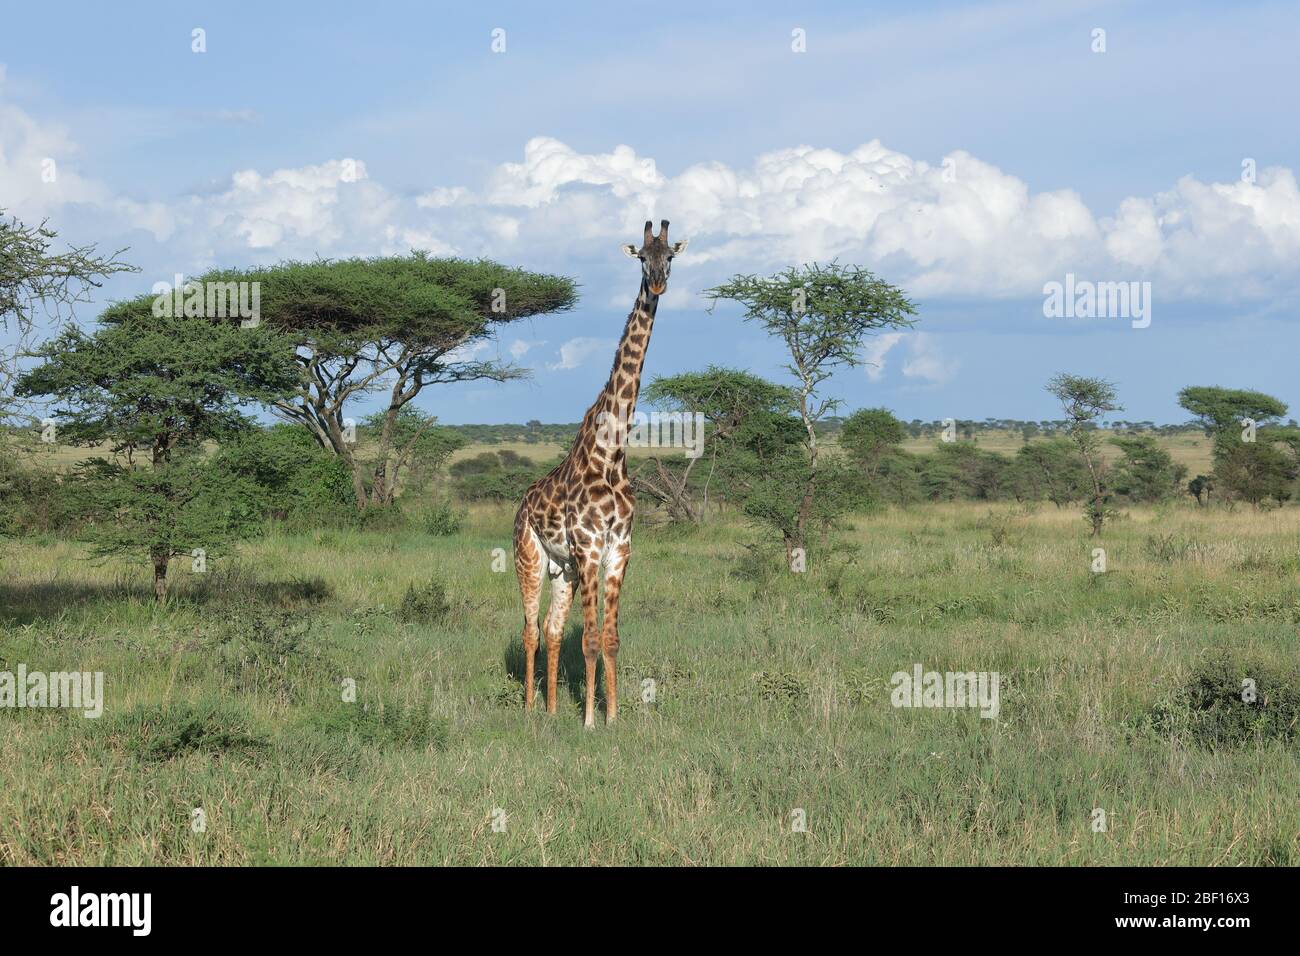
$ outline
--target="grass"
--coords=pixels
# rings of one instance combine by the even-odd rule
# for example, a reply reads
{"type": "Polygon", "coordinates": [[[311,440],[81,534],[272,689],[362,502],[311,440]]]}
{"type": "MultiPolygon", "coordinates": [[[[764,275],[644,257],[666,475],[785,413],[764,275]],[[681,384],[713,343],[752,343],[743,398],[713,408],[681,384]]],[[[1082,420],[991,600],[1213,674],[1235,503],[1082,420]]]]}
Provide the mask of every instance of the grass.
{"type": "Polygon", "coordinates": [[[0,709],[0,862],[12,864],[1129,864],[1294,865],[1300,861],[1300,759],[1294,734],[1300,511],[1200,510],[1189,504],[1130,511],[1106,531],[1107,574],[1089,573],[1093,542],[1075,510],[936,504],[854,518],[846,550],[810,556],[808,573],[793,576],[745,551],[746,529],[723,523],[696,534],[640,529],[623,594],[620,723],[581,729],[582,661],[576,612],[561,649],[561,715],[522,712],[520,613],[512,570],[494,572],[494,549],[510,547],[509,511],[474,508],[459,535],[333,531],[265,537],[201,577],[177,561],[173,600],[153,607],[144,565],[92,564],[69,542],[35,539],[0,543],[0,670],[103,670],[106,713],[98,721],[61,711],[0,709]],[[998,721],[964,710],[907,710],[890,706],[890,676],[919,662],[928,670],[998,670],[1002,680],[998,721]],[[1256,677],[1265,704],[1243,709],[1233,696],[1241,677],[1256,677]],[[1106,810],[1107,831],[1092,832],[1093,809],[1106,810]],[[808,832],[791,832],[794,811],[805,811],[808,832]],[[201,807],[207,829],[190,826],[201,807]]]}

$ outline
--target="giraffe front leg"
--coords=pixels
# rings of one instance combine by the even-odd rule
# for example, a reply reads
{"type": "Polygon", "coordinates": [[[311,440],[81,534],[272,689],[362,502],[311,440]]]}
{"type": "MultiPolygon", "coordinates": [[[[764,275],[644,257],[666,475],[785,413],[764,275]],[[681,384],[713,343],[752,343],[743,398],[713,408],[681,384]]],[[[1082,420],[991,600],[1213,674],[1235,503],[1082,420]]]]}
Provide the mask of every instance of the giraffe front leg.
{"type": "Polygon", "coordinates": [[[588,728],[594,727],[596,668],[596,659],[600,650],[601,636],[598,627],[598,602],[600,559],[599,550],[586,550],[575,555],[578,567],[579,586],[581,594],[583,621],[582,643],[585,665],[586,684],[585,691],[584,726],[588,728]]]}
{"type": "Polygon", "coordinates": [[[604,664],[606,699],[606,724],[614,722],[617,716],[617,659],[619,647],[618,620],[619,597],[630,554],[630,542],[623,541],[611,548],[605,576],[605,603],[601,647],[604,664]]]}

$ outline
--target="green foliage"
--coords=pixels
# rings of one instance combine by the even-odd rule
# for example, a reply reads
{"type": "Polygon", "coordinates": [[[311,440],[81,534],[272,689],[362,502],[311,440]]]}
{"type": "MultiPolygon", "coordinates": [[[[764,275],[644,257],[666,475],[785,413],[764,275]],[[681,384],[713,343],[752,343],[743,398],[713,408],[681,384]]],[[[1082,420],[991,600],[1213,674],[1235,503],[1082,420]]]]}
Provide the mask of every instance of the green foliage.
{"type": "Polygon", "coordinates": [[[35,351],[42,364],[21,376],[15,392],[21,397],[54,399],[59,441],[84,445],[108,442],[112,451],[132,458],[144,452],[153,462],[163,458],[174,448],[231,436],[248,426],[239,408],[273,401],[292,389],[298,377],[287,342],[268,327],[242,329],[238,322],[184,317],[152,317],[152,297],[144,296],[112,306],[101,316],[102,327],[92,335],[71,327],[35,351]]]}
{"type": "Polygon", "coordinates": [[[767,278],[743,274],[705,292],[714,304],[725,298],[743,304],[745,320],[758,322],[769,334],[782,339],[791,359],[786,368],[795,378],[798,420],[802,427],[801,448],[785,447],[773,465],[778,473],[762,476],[751,473],[745,508],[747,514],[780,530],[788,552],[805,547],[812,524],[823,523],[844,507],[842,502],[818,502],[818,497],[835,484],[819,482],[820,453],[817,441],[817,423],[840,404],[836,398],[822,398],[818,390],[837,368],[861,365],[864,338],[881,329],[911,327],[915,308],[902,291],[858,266],[842,266],[834,262],[793,267],[767,278]],[[787,505],[778,496],[794,494],[797,505],[791,526],[787,505]]]}
{"type": "Polygon", "coordinates": [[[446,719],[432,716],[427,703],[408,707],[395,704],[380,704],[334,701],[328,706],[313,710],[305,723],[308,728],[323,735],[344,738],[354,744],[375,747],[380,749],[422,746],[440,751],[446,749],[450,736],[450,725],[446,719]]]}
{"type": "Polygon", "coordinates": [[[1286,404],[1264,393],[1251,390],[1222,388],[1218,386],[1189,386],[1179,392],[1178,403],[1195,416],[1208,435],[1216,439],[1216,448],[1220,440],[1242,429],[1242,419],[1248,418],[1261,425],[1280,419],[1287,411],[1286,404]]]}
{"type": "Polygon", "coordinates": [[[1090,484],[1088,471],[1069,438],[1057,437],[1027,444],[1018,450],[1010,469],[1008,484],[1017,500],[1048,500],[1059,508],[1070,502],[1080,500],[1087,495],[1090,484]]]}
{"type": "Polygon", "coordinates": [[[884,457],[908,438],[906,427],[887,408],[860,409],[844,420],[841,426],[839,440],[841,446],[854,461],[866,470],[869,476],[875,476],[884,457]]]}
{"type": "Polygon", "coordinates": [[[1278,444],[1268,441],[1264,432],[1256,442],[1246,442],[1229,440],[1216,447],[1214,476],[1216,486],[1230,495],[1258,506],[1265,501],[1271,499],[1279,503],[1289,500],[1294,493],[1297,476],[1300,472],[1295,457],[1282,449],[1278,444]]]}
{"type": "Polygon", "coordinates": [[[217,463],[231,474],[250,481],[256,487],[265,514],[296,526],[323,526],[354,522],[356,511],[352,495],[351,477],[344,463],[321,447],[304,429],[286,424],[278,424],[269,428],[252,428],[240,433],[221,446],[217,454],[217,463]]]}
{"type": "Polygon", "coordinates": [[[1162,449],[1153,436],[1118,436],[1110,440],[1122,453],[1122,460],[1111,470],[1110,481],[1115,493],[1132,502],[1157,502],[1170,499],[1180,494],[1187,471],[1186,466],[1176,464],[1168,452],[1162,449]]]}
{"type": "Polygon", "coordinates": [[[711,365],[702,372],[690,372],[668,377],[655,377],[641,392],[642,403],[665,410],[700,413],[716,432],[727,434],[753,410],[794,412],[797,399],[792,389],[772,383],[743,370],[711,365]]]}
{"type": "Polygon", "coordinates": [[[790,415],[797,407],[797,398],[792,389],[776,385],[744,371],[710,365],[705,371],[685,373],[666,378],[655,378],[642,394],[643,400],[651,406],[668,411],[702,416],[705,423],[702,448],[699,455],[692,457],[657,456],[635,468],[632,478],[636,490],[664,507],[670,519],[678,523],[700,521],[703,516],[703,507],[695,498],[704,491],[692,477],[699,462],[707,458],[712,461],[746,419],[756,413],[790,415]]]}
{"type": "Polygon", "coordinates": [[[460,533],[467,516],[465,511],[457,509],[449,502],[439,501],[428,507],[420,514],[419,523],[421,528],[428,534],[439,537],[451,536],[460,533]]]}
{"type": "Polygon", "coordinates": [[[1281,667],[1227,652],[1216,652],[1206,656],[1182,685],[1138,720],[1137,724],[1165,736],[1174,736],[1210,749],[1235,748],[1275,741],[1290,743],[1300,736],[1300,670],[1294,665],[1281,667]]]}
{"type": "MultiPolygon", "coordinates": [[[[911,327],[915,307],[899,289],[876,277],[868,270],[854,265],[831,263],[792,267],[766,278],[743,274],[702,293],[714,302],[725,298],[743,304],[747,321],[757,321],[770,333],[783,339],[791,348],[803,350],[818,360],[808,371],[824,370],[835,365],[859,366],[862,362],[860,346],[864,335],[883,328],[911,327]]],[[[802,378],[800,369],[791,365],[792,374],[802,378]]]]}
{"type": "Polygon", "coordinates": [[[497,444],[509,442],[546,443],[570,446],[580,429],[580,423],[550,423],[530,422],[526,424],[475,424],[442,426],[464,438],[468,444],[497,444]]]}
{"type": "Polygon", "coordinates": [[[1104,462],[1100,459],[1097,420],[1102,414],[1123,409],[1116,401],[1116,391],[1112,384],[1101,379],[1059,373],[1049,383],[1046,389],[1059,400],[1066,416],[1068,437],[1076,446],[1088,472],[1092,488],[1085,507],[1085,515],[1094,536],[1099,535],[1106,519],[1111,513],[1108,503],[1112,494],[1107,485],[1104,462]]]}
{"type": "Polygon", "coordinates": [[[153,761],[166,761],[192,753],[252,755],[267,747],[266,739],[249,732],[243,713],[236,706],[226,703],[204,702],[198,704],[174,703],[167,706],[139,705],[124,715],[106,721],[104,730],[110,738],[121,742],[125,749],[142,760],[153,761]]]}
{"type": "Polygon", "coordinates": [[[18,457],[20,438],[5,432],[0,432],[0,537],[21,537],[58,531],[75,533],[83,508],[74,486],[52,471],[24,464],[18,457]]]}
{"type": "Polygon", "coordinates": [[[257,269],[214,272],[201,277],[204,281],[259,283],[264,324],[284,333],[301,374],[294,395],[277,403],[277,414],[306,426],[322,444],[348,463],[358,508],[394,503],[397,474],[413,457],[424,420],[398,419],[403,409],[429,385],[478,380],[504,381],[525,376],[524,370],[501,362],[466,359],[475,345],[492,339],[497,327],[532,315],[568,310],[577,302],[576,285],[569,279],[512,269],[490,261],[432,257],[422,251],[408,256],[284,263],[257,269]],[[380,388],[388,389],[388,404],[380,415],[377,447],[368,462],[359,458],[343,427],[345,409],[352,399],[380,388]]]}
{"type": "Polygon", "coordinates": [[[983,451],[969,442],[939,443],[934,453],[920,459],[918,471],[919,481],[925,498],[934,501],[946,501],[962,499],[991,500],[1002,497],[1007,460],[998,454],[983,451]]]}
{"type": "Polygon", "coordinates": [[[457,462],[449,469],[455,493],[465,501],[517,502],[532,483],[546,471],[530,459],[508,450],[494,452],[486,452],[457,462]]]}
{"type": "Polygon", "coordinates": [[[252,482],[223,468],[223,463],[196,450],[178,451],[155,467],[133,467],[101,459],[90,459],[72,476],[85,518],[78,536],[90,545],[91,553],[98,557],[129,553],[171,557],[202,549],[210,559],[223,552],[234,542],[249,537],[259,529],[264,516],[261,489],[252,482]]]}
{"type": "Polygon", "coordinates": [[[204,442],[234,438],[254,427],[239,409],[249,403],[273,401],[292,387],[298,375],[282,338],[265,327],[242,329],[237,322],[151,314],[149,296],[114,305],[104,313],[102,327],[92,335],[70,328],[36,352],[43,363],[20,377],[17,392],[22,396],[51,398],[60,403],[55,413],[61,440],[75,444],[107,443],[116,458],[87,461],[75,476],[86,522],[83,533],[99,557],[126,552],[148,553],[155,567],[155,597],[165,598],[167,565],[172,556],[200,549],[210,554],[255,530],[265,509],[260,487],[248,477],[228,468],[229,461],[204,454],[204,442]]]}
{"type": "Polygon", "coordinates": [[[4,341],[0,351],[0,421],[29,418],[15,401],[11,389],[20,371],[19,360],[29,353],[40,323],[35,320],[43,314],[55,328],[68,318],[76,305],[90,300],[92,293],[108,275],[139,270],[117,258],[124,249],[103,257],[98,254],[94,245],[74,246],[60,252],[52,250],[57,234],[43,222],[37,226],[28,225],[0,210],[0,336],[4,341]]]}
{"type": "Polygon", "coordinates": [[[435,577],[419,585],[413,583],[407,587],[397,614],[401,620],[408,623],[439,624],[445,622],[452,612],[452,606],[445,585],[435,577]]]}
{"type": "Polygon", "coordinates": [[[407,403],[395,411],[391,409],[373,414],[364,420],[358,436],[371,441],[375,450],[370,456],[359,456],[359,460],[369,468],[373,476],[372,501],[392,502],[399,490],[404,493],[421,494],[434,482],[453,453],[468,443],[465,437],[458,432],[437,425],[435,416],[426,415],[407,403]]]}
{"type": "Polygon", "coordinates": [[[788,671],[764,671],[755,675],[755,683],[761,699],[772,702],[788,705],[793,705],[801,702],[808,696],[806,682],[796,674],[788,671]]]}
{"type": "Polygon", "coordinates": [[[508,267],[491,261],[429,256],[421,251],[402,256],[282,262],[275,265],[241,270],[217,270],[200,277],[200,281],[260,283],[262,321],[291,331],[298,340],[332,345],[331,351],[350,352],[383,339],[453,345],[467,335],[480,338],[490,324],[511,322],[531,316],[571,309],[577,302],[576,284],[570,279],[508,267]]]}

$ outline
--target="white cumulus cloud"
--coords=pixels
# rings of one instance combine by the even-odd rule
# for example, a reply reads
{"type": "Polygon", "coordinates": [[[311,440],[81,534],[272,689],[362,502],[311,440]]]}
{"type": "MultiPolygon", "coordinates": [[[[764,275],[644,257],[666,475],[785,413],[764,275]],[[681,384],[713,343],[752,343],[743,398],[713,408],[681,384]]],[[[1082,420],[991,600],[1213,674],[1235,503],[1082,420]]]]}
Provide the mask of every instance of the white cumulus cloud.
{"type": "Polygon", "coordinates": [[[559,360],[546,366],[553,371],[569,370],[579,367],[592,357],[599,354],[605,354],[611,359],[618,343],[612,339],[588,337],[576,337],[562,344],[558,350],[559,360]]]}
{"type": "MultiPolygon", "coordinates": [[[[916,297],[1033,297],[1068,272],[1097,281],[1152,280],[1156,294],[1167,299],[1276,297],[1300,290],[1300,192],[1292,169],[1262,168],[1256,181],[1204,182],[1187,175],[1157,195],[1126,197],[1114,210],[1093,212],[1072,189],[1035,192],[1018,177],[959,149],[932,162],[891,150],[876,139],[844,152],[808,145],[773,150],[737,168],[707,158],[670,176],[652,159],[620,144],[605,152],[583,153],[550,136],[525,142],[520,161],[501,163],[479,183],[432,183],[410,196],[370,179],[362,158],[319,159],[293,168],[237,170],[214,190],[145,203],[78,171],[76,142],[61,126],[36,120],[0,94],[0,197],[12,212],[30,220],[54,216],[61,231],[86,231],[105,244],[133,229],[145,229],[160,245],[169,270],[193,272],[211,265],[323,256],[394,254],[418,247],[441,255],[486,256],[562,272],[593,259],[614,268],[616,243],[638,240],[644,219],[672,218],[674,237],[691,238],[691,248],[675,265],[670,304],[737,271],[761,272],[812,260],[838,259],[866,266],[916,297]],[[50,160],[58,171],[54,181],[42,181],[50,160]]],[[[912,368],[938,374],[933,364],[915,356],[912,368]]]]}

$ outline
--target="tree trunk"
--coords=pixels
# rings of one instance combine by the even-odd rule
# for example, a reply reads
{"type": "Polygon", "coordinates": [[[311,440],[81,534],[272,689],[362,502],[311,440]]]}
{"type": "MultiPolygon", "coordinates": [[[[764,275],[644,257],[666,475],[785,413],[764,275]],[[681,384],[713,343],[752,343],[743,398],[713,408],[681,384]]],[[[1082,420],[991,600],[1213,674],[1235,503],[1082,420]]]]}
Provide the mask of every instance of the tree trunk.
{"type": "Polygon", "coordinates": [[[153,587],[155,601],[160,603],[166,600],[167,593],[167,582],[166,578],[170,556],[169,550],[153,549],[151,554],[154,570],[154,578],[153,587]]]}
{"type": "Polygon", "coordinates": [[[800,413],[808,436],[809,464],[809,474],[800,503],[797,517],[794,547],[805,550],[807,539],[807,527],[810,519],[814,498],[819,454],[814,422],[808,404],[812,388],[805,380],[805,386],[802,391],[800,413]]]}

